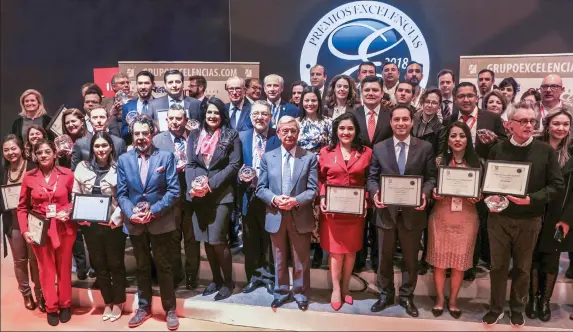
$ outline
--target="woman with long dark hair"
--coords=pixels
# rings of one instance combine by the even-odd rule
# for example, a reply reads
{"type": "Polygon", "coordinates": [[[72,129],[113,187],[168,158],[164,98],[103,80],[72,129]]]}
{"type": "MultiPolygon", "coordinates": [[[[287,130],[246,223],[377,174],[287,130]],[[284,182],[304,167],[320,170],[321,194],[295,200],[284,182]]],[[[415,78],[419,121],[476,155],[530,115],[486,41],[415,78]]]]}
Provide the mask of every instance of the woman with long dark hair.
{"type": "Polygon", "coordinates": [[[121,317],[126,298],[125,293],[125,277],[126,273],[124,262],[125,240],[126,236],[121,228],[122,224],[121,211],[117,202],[117,173],[116,164],[117,158],[115,154],[113,140],[107,132],[96,132],[91,139],[89,160],[79,163],[74,173],[74,181],[73,192],[81,194],[98,194],[112,196],[112,208],[109,215],[109,222],[103,223],[79,222],[90,254],[90,262],[95,271],[97,282],[104,300],[105,306],[102,319],[114,321],[121,317]]]}
{"type": "MultiPolygon", "coordinates": [[[[41,312],[45,312],[45,304],[41,289],[38,266],[34,253],[30,244],[26,243],[21,233],[17,218],[16,210],[6,210],[6,206],[2,206],[2,214],[4,246],[4,258],[7,254],[7,248],[6,243],[8,242],[10,246],[13,259],[15,275],[17,281],[19,290],[23,296],[25,308],[29,310],[34,310],[37,306],[41,312]],[[34,292],[36,297],[37,303],[34,299],[30,286],[30,277],[34,284],[34,292]]],[[[2,185],[14,185],[21,184],[25,172],[35,168],[35,164],[26,160],[23,155],[24,149],[22,141],[15,134],[10,134],[4,138],[2,145],[2,153],[4,161],[4,173],[2,185]]]]}
{"type": "Polygon", "coordinates": [[[336,75],[330,82],[324,100],[325,109],[324,110],[325,115],[329,116],[334,120],[339,116],[349,111],[354,109],[354,107],[357,103],[358,95],[356,84],[350,76],[346,75],[336,75]]]}
{"type": "Polygon", "coordinates": [[[309,85],[305,82],[303,81],[296,81],[291,84],[291,97],[289,101],[292,104],[298,107],[300,103],[301,97],[303,90],[309,85]]]}
{"type": "MultiPolygon", "coordinates": [[[[320,206],[323,214],[320,223],[321,247],[329,253],[329,264],[333,285],[333,289],[331,297],[331,305],[336,312],[342,307],[342,303],[353,304],[353,300],[349,290],[349,285],[356,256],[356,252],[362,249],[363,232],[365,224],[365,214],[360,216],[332,213],[328,213],[326,190],[326,185],[355,186],[364,187],[372,154],[372,150],[364,145],[360,138],[360,127],[354,114],[349,112],[341,115],[333,122],[333,130],[329,147],[321,148],[319,170],[320,206]]],[[[366,205],[363,210],[366,212],[366,205]]]]}
{"type": "Polygon", "coordinates": [[[188,163],[186,167],[186,179],[189,189],[188,198],[191,202],[193,210],[193,224],[196,241],[204,241],[205,249],[213,277],[212,281],[204,291],[204,296],[216,293],[215,300],[223,300],[232,294],[235,285],[232,278],[232,259],[228,241],[228,236],[232,213],[237,175],[242,163],[242,156],[241,145],[238,133],[231,128],[224,104],[220,99],[213,97],[208,100],[206,112],[200,128],[193,131],[189,134],[187,149],[188,163]],[[195,188],[192,183],[198,176],[207,176],[208,184],[203,188],[195,188]]]}
{"type": "MultiPolygon", "coordinates": [[[[75,108],[69,108],[64,111],[61,117],[62,121],[62,126],[63,134],[69,136],[74,144],[78,139],[84,137],[88,133],[85,120],[85,116],[83,114],[79,109],[75,108]]],[[[58,161],[59,165],[64,167],[71,168],[71,151],[64,150],[62,151],[58,151],[58,161]]]]}
{"type": "MultiPolygon", "coordinates": [[[[473,267],[473,253],[479,225],[479,219],[475,204],[480,200],[456,197],[444,197],[437,195],[435,188],[433,196],[436,200],[429,218],[428,229],[429,237],[426,261],[434,267],[434,280],[437,292],[437,299],[432,311],[436,318],[443,313],[445,303],[444,290],[447,269],[451,269],[450,297],[447,305],[450,315],[456,319],[462,315],[457,304],[457,297],[463,281],[464,271],[473,267]]],[[[454,122],[447,128],[443,148],[444,154],[437,158],[438,166],[481,168],[480,160],[473,146],[471,132],[468,126],[462,122],[454,122]]]]}
{"type": "Polygon", "coordinates": [[[24,155],[27,160],[34,162],[36,161],[35,156],[32,150],[35,144],[39,141],[43,139],[49,139],[48,135],[45,129],[40,126],[36,125],[30,125],[25,135],[26,138],[24,142],[24,155]]]}

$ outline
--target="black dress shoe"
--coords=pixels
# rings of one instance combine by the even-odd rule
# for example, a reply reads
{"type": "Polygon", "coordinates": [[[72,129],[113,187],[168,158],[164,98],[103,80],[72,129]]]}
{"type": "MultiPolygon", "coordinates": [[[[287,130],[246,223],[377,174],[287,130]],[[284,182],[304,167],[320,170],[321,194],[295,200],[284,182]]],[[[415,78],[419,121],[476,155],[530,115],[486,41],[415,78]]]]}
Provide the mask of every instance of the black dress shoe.
{"type": "Polygon", "coordinates": [[[211,295],[217,292],[221,289],[221,286],[219,286],[215,283],[213,282],[212,281],[204,291],[203,290],[202,296],[206,296],[211,295]]]}
{"type": "Polygon", "coordinates": [[[308,309],[308,305],[309,305],[308,301],[297,301],[298,308],[302,311],[306,311],[308,309]]]}
{"type": "Polygon", "coordinates": [[[442,315],[444,310],[443,308],[437,309],[439,308],[432,308],[431,311],[434,316],[434,317],[438,317],[442,315]]]}
{"type": "Polygon", "coordinates": [[[271,308],[275,309],[280,307],[286,303],[287,301],[287,299],[284,300],[274,299],[271,304],[271,308]]]}
{"type": "Polygon", "coordinates": [[[95,270],[91,268],[90,268],[88,272],[88,277],[91,278],[95,278],[96,274],[95,276],[95,270]]]}
{"type": "Polygon", "coordinates": [[[380,298],[372,305],[371,310],[373,312],[379,312],[385,309],[390,306],[394,305],[395,298],[392,296],[380,295],[380,298]]]}
{"type": "Polygon", "coordinates": [[[43,313],[46,313],[45,302],[45,300],[42,295],[40,295],[37,300],[39,301],[37,303],[39,311],[43,313]]]}
{"type": "Polygon", "coordinates": [[[427,274],[429,268],[429,264],[425,262],[420,262],[419,264],[418,271],[418,275],[423,275],[427,274]]]}
{"type": "Polygon", "coordinates": [[[88,277],[86,272],[84,271],[77,271],[76,275],[77,275],[78,280],[82,280],[82,281],[87,279],[87,277],[88,277]]]}
{"type": "Polygon", "coordinates": [[[48,313],[47,316],[47,321],[49,325],[53,326],[57,326],[59,323],[59,317],[57,312],[52,312],[54,313],[48,313]]]}
{"type": "Polygon", "coordinates": [[[448,309],[449,312],[451,316],[455,319],[459,319],[461,317],[462,313],[462,311],[460,310],[452,310],[448,309]]]}
{"type": "Polygon", "coordinates": [[[191,290],[196,289],[198,286],[198,282],[197,278],[194,278],[190,276],[187,276],[186,281],[186,289],[191,290]]]}
{"type": "Polygon", "coordinates": [[[215,301],[219,301],[227,298],[231,296],[233,292],[235,286],[233,284],[229,286],[222,286],[218,293],[215,295],[214,299],[215,301]]]}
{"type": "Polygon", "coordinates": [[[464,272],[464,276],[463,280],[472,282],[473,281],[475,280],[476,276],[475,272],[473,268],[470,268],[464,272]]]}
{"type": "Polygon", "coordinates": [[[411,299],[400,299],[398,304],[404,308],[405,308],[407,314],[413,317],[418,317],[419,315],[418,309],[416,307],[411,299]]]}
{"type": "Polygon", "coordinates": [[[25,308],[29,310],[35,310],[36,306],[36,302],[35,302],[33,297],[30,293],[30,295],[24,295],[24,300],[25,308]]]}
{"type": "Polygon", "coordinates": [[[251,281],[243,288],[242,293],[250,293],[254,291],[258,288],[262,286],[264,286],[264,284],[261,280],[257,279],[251,279],[251,281]]]}
{"type": "Polygon", "coordinates": [[[71,320],[72,311],[71,313],[71,308],[62,308],[60,309],[59,318],[60,322],[65,323],[66,323],[71,320]]]}

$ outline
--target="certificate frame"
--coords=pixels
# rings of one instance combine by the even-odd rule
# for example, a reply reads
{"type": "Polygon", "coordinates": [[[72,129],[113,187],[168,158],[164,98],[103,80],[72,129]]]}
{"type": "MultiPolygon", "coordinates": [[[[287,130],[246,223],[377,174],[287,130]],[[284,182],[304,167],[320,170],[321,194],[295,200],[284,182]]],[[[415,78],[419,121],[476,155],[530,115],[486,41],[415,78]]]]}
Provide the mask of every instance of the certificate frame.
{"type": "Polygon", "coordinates": [[[11,211],[16,209],[18,205],[19,201],[19,197],[21,189],[21,184],[14,184],[10,185],[1,185],[0,188],[0,194],[2,197],[3,210],[6,211],[11,211]],[[19,188],[18,191],[18,199],[14,202],[8,199],[9,195],[6,194],[6,191],[12,188],[19,188]],[[11,204],[9,203],[15,203],[15,205],[11,204]]]}
{"type": "Polygon", "coordinates": [[[53,133],[54,135],[59,136],[63,135],[64,133],[62,125],[62,120],[63,112],[67,109],[63,103],[59,108],[55,115],[49,123],[47,127],[49,131],[53,133]]]}
{"type": "Polygon", "coordinates": [[[28,222],[28,230],[31,234],[33,238],[32,239],[33,242],[38,245],[41,246],[45,245],[47,238],[47,233],[50,226],[50,220],[39,214],[29,209],[27,218],[28,222]]]}
{"type": "Polygon", "coordinates": [[[159,129],[159,132],[163,132],[168,131],[167,117],[168,115],[168,109],[162,109],[156,111],[157,113],[157,117],[156,121],[159,129]]]}
{"type": "Polygon", "coordinates": [[[402,207],[418,207],[422,205],[422,196],[423,176],[408,175],[386,174],[380,174],[380,186],[381,200],[384,205],[402,207]],[[406,179],[411,179],[410,184],[414,186],[417,192],[416,197],[416,204],[399,204],[385,200],[385,179],[391,180],[395,178],[406,179]]]}
{"type": "Polygon", "coordinates": [[[500,195],[510,195],[518,197],[526,197],[530,179],[531,173],[531,169],[532,163],[528,162],[509,161],[499,160],[488,160],[486,162],[483,179],[482,189],[482,193],[500,195]],[[493,183],[491,179],[488,180],[488,175],[490,168],[498,166],[507,166],[507,165],[519,167],[515,172],[520,173],[525,172],[525,183],[523,183],[519,192],[507,191],[493,183]]]}
{"type": "Polygon", "coordinates": [[[86,221],[96,223],[105,223],[109,222],[110,216],[109,217],[112,201],[112,197],[108,195],[94,194],[75,194],[73,202],[72,210],[70,216],[70,220],[75,221],[86,221]],[[100,218],[96,217],[86,217],[78,215],[81,208],[80,202],[85,199],[90,199],[90,201],[94,199],[99,199],[101,204],[103,204],[103,208],[106,214],[102,214],[100,218]]]}
{"type": "Polygon", "coordinates": [[[334,185],[326,184],[326,197],[327,207],[328,213],[333,213],[349,215],[358,216],[362,216],[364,213],[365,188],[366,187],[360,186],[352,186],[334,185]],[[334,190],[353,191],[358,190],[358,199],[361,203],[359,207],[359,212],[355,213],[342,210],[332,209],[331,199],[333,196],[331,192],[334,190]]]}
{"type": "Polygon", "coordinates": [[[452,197],[473,198],[478,199],[481,194],[481,185],[482,169],[478,168],[454,167],[448,166],[438,166],[438,180],[436,188],[436,192],[439,196],[452,197]],[[473,195],[468,195],[452,193],[445,192],[443,184],[444,177],[444,173],[448,171],[468,173],[468,177],[474,178],[473,195]]]}

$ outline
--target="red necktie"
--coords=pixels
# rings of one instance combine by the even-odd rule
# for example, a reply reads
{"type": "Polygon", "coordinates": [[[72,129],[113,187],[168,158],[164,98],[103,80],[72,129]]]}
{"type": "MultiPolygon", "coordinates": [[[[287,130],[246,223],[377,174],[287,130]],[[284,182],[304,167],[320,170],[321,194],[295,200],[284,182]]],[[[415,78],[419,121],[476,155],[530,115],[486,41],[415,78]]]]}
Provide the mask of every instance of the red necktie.
{"type": "Polygon", "coordinates": [[[373,111],[371,111],[368,113],[369,117],[367,125],[368,136],[370,141],[372,142],[374,135],[376,124],[374,116],[375,116],[375,112],[373,111]]]}
{"type": "Polygon", "coordinates": [[[462,115],[462,119],[464,123],[467,123],[468,119],[469,121],[470,116],[468,115],[462,115]]]}

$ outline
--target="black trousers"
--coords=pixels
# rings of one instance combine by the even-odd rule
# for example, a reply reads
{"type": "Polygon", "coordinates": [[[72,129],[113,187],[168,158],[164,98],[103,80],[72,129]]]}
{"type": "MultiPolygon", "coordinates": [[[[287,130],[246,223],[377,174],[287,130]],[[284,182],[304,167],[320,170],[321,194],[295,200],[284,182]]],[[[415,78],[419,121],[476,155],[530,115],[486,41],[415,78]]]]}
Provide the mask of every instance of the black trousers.
{"type": "Polygon", "coordinates": [[[152,261],[155,261],[159,282],[162,306],[165,311],[174,310],[176,307],[176,302],[173,272],[173,245],[174,233],[177,230],[161,234],[155,234],[144,233],[140,235],[130,235],[137,266],[136,273],[138,286],[139,304],[139,308],[143,308],[150,310],[152,295],[151,268],[152,261]],[[153,257],[151,254],[150,247],[153,247],[153,257]]]}
{"type": "Polygon", "coordinates": [[[476,208],[478,213],[479,221],[480,221],[478,231],[477,237],[474,249],[473,264],[474,267],[478,265],[480,259],[486,263],[491,264],[491,255],[489,242],[488,227],[488,220],[489,210],[483,200],[476,203],[476,208]]]}
{"type": "Polygon", "coordinates": [[[403,256],[404,267],[402,273],[402,284],[399,289],[399,297],[411,299],[417,284],[418,272],[418,251],[419,251],[422,229],[407,229],[404,225],[402,214],[398,213],[396,223],[392,229],[386,229],[377,227],[378,237],[378,248],[379,252],[377,278],[378,287],[381,294],[391,296],[395,295],[394,277],[393,258],[396,251],[396,244],[399,239],[403,256]]]}
{"type": "Polygon", "coordinates": [[[247,213],[243,218],[243,250],[245,257],[245,270],[248,281],[259,280],[267,284],[274,281],[274,262],[269,234],[265,229],[265,220],[266,206],[262,201],[257,198],[253,198],[248,208],[247,213]]]}
{"type": "Polygon", "coordinates": [[[76,265],[76,273],[87,273],[87,264],[86,253],[84,245],[84,238],[80,227],[77,231],[76,235],[76,239],[73,245],[72,250],[73,257],[75,261],[76,265]]]}
{"type": "Polygon", "coordinates": [[[174,251],[173,255],[174,279],[176,283],[183,277],[183,266],[181,256],[181,242],[183,239],[183,243],[185,255],[185,274],[188,278],[197,279],[200,265],[200,242],[196,240],[192,220],[193,210],[190,202],[179,202],[181,209],[181,219],[177,226],[177,231],[173,232],[173,247],[174,251]]]}
{"type": "Polygon", "coordinates": [[[548,274],[557,275],[559,270],[560,252],[550,252],[552,253],[541,252],[537,250],[533,253],[533,256],[531,268],[536,269],[540,271],[548,274]]]}
{"type": "Polygon", "coordinates": [[[126,235],[123,233],[122,226],[114,229],[108,226],[93,223],[89,226],[81,226],[82,231],[90,254],[90,261],[95,273],[105,304],[120,304],[126,301],[125,289],[126,287],[125,283],[126,271],[124,261],[125,243],[126,235]]]}

